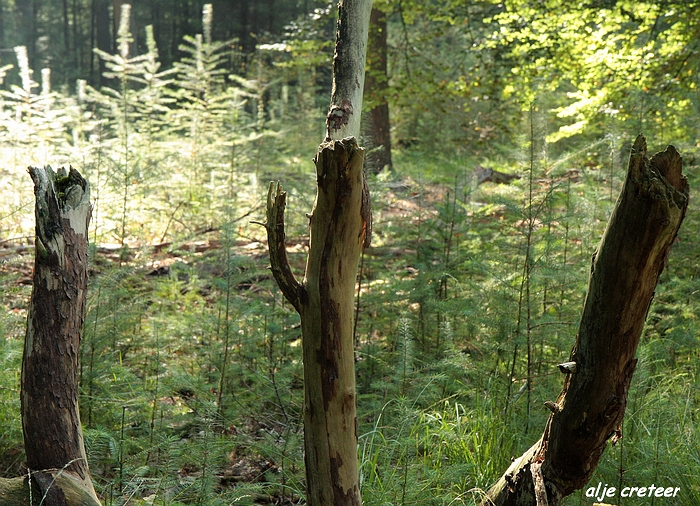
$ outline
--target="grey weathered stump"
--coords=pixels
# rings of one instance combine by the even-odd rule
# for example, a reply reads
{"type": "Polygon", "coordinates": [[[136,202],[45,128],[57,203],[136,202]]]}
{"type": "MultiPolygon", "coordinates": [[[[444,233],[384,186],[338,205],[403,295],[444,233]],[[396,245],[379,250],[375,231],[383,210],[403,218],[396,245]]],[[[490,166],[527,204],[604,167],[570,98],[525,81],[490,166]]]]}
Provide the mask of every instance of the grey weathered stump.
{"type": "Polygon", "coordinates": [[[88,468],[78,408],[78,360],[81,330],[85,311],[88,270],[88,225],[91,214],[89,184],[78,171],[61,169],[56,174],[50,167],[40,168],[29,167],[29,172],[35,184],[36,218],[35,261],[32,293],[29,306],[21,380],[21,410],[28,476],[0,482],[0,505],[30,504],[30,495],[33,504],[56,505],[99,505],[88,468]]]}
{"type": "Polygon", "coordinates": [[[556,402],[545,403],[552,412],[540,440],[513,463],[482,501],[482,505],[558,505],[563,498],[584,487],[591,477],[608,441],[620,427],[625,411],[629,386],[637,363],[635,355],[654,291],[686,212],[689,194],[688,181],[682,173],[682,158],[672,146],[648,159],[645,139],[640,134],[633,145],[626,179],[601,241],[593,257],[588,291],[576,341],[569,360],[559,368],[566,374],[563,389],[556,402]]]}

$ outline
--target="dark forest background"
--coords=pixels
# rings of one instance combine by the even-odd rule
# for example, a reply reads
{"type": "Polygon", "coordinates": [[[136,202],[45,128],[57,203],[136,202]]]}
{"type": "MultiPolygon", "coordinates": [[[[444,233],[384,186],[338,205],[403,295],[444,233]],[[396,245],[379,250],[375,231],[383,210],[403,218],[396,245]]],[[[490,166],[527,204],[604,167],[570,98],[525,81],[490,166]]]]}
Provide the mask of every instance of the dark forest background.
{"type": "MultiPolygon", "coordinates": [[[[11,2],[0,2],[0,45],[7,54],[13,46],[26,45],[31,68],[51,67],[56,84],[69,84],[80,78],[86,79],[93,86],[104,84],[104,64],[94,52],[95,48],[110,53],[116,52],[116,42],[121,5],[129,2],[102,0],[19,0],[11,2]]],[[[132,3],[131,24],[134,37],[133,54],[142,54],[147,50],[144,30],[147,25],[152,25],[162,64],[167,68],[185,55],[179,48],[184,36],[202,33],[202,10],[205,3],[212,4],[217,20],[212,26],[213,40],[230,41],[231,58],[229,71],[242,73],[257,45],[279,41],[288,29],[290,22],[326,4],[311,0],[213,1],[152,0],[132,3]]]]}

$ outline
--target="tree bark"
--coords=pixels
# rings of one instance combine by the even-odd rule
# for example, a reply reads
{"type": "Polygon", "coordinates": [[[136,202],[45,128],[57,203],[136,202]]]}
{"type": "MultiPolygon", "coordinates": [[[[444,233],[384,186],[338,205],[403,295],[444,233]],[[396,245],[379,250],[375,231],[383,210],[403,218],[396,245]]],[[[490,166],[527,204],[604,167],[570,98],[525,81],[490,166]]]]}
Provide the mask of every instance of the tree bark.
{"type": "Polygon", "coordinates": [[[371,214],[368,191],[363,172],[364,150],[358,146],[355,137],[359,134],[368,26],[371,0],[341,0],[334,60],[331,106],[327,118],[326,141],[321,144],[314,160],[317,174],[317,194],[310,220],[310,243],[304,280],[300,284],[295,278],[288,263],[285,246],[284,219],[286,196],[279,183],[271,183],[268,194],[266,224],[272,272],[283,293],[300,315],[302,331],[305,399],[304,412],[305,460],[307,484],[307,505],[312,506],[361,506],[359,477],[353,335],[353,306],[358,264],[362,248],[368,246],[371,233],[371,214]]]}
{"type": "Polygon", "coordinates": [[[368,39],[367,72],[365,79],[364,94],[365,103],[369,106],[369,116],[365,130],[365,136],[371,139],[371,149],[367,154],[367,165],[373,173],[377,173],[386,167],[392,169],[391,144],[389,106],[387,100],[388,83],[387,66],[387,14],[378,8],[372,8],[371,12],[368,39]]]}
{"type": "Polygon", "coordinates": [[[35,184],[36,205],[35,209],[36,221],[35,260],[32,294],[29,307],[21,379],[21,410],[27,465],[33,480],[47,497],[60,497],[63,493],[53,479],[53,473],[59,471],[77,481],[92,499],[94,504],[99,504],[89,473],[78,409],[78,353],[86,300],[88,256],[88,225],[91,213],[89,183],[72,167],[68,174],[63,168],[56,173],[50,168],[29,168],[29,172],[35,184]]]}
{"type": "Polygon", "coordinates": [[[618,432],[625,412],[628,390],[637,361],[635,354],[655,288],[687,209],[689,190],[688,181],[682,173],[682,160],[673,145],[648,160],[646,140],[640,135],[633,146],[626,179],[599,246],[593,257],[588,291],[576,341],[568,363],[559,368],[568,375],[556,403],[546,403],[552,412],[540,440],[512,464],[483,500],[482,505],[558,505],[563,498],[584,487],[592,475],[609,439],[618,432]]]}
{"type": "MultiPolygon", "coordinates": [[[[64,58],[64,65],[71,66],[70,37],[69,39],[70,27],[68,12],[68,0],[62,0],[63,14],[63,18],[64,58]]],[[[74,43],[78,43],[75,40],[74,43]]]]}
{"type": "Polygon", "coordinates": [[[365,66],[370,15],[372,2],[368,0],[341,0],[338,4],[338,16],[336,40],[333,64],[333,81],[330,108],[326,119],[327,129],[326,140],[339,140],[350,136],[358,137],[360,132],[360,123],[365,75],[365,66]]]}

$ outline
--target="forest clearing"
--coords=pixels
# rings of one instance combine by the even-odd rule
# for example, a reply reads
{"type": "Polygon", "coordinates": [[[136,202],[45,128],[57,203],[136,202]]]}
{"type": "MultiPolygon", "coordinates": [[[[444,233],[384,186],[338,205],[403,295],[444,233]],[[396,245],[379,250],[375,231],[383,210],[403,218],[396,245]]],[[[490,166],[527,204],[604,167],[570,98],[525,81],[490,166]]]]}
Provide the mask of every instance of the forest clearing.
{"type": "Polygon", "coordinates": [[[695,241],[700,219],[691,194],[697,185],[700,148],[697,2],[594,1],[572,7],[565,2],[415,2],[315,1],[215,2],[152,0],[140,3],[30,0],[0,5],[0,40],[7,49],[0,56],[0,280],[3,286],[0,322],[0,504],[72,504],[47,492],[77,474],[88,504],[408,505],[507,504],[700,504],[698,357],[699,250],[695,241]],[[49,359],[40,370],[31,359],[43,304],[49,306],[54,286],[58,319],[72,320],[77,425],[82,453],[49,467],[38,456],[51,436],[36,437],[45,421],[71,411],[61,399],[55,415],[44,416],[25,376],[61,385],[49,359]],[[86,283],[86,290],[50,281],[61,264],[86,283]],[[4,494],[13,487],[40,495],[11,502],[4,494]],[[85,232],[61,227],[75,220],[79,200],[85,232]],[[343,11],[364,10],[365,21],[342,22],[343,11]],[[55,254],[53,237],[65,233],[68,247],[55,254]],[[336,61],[351,53],[352,80],[336,61]]]}

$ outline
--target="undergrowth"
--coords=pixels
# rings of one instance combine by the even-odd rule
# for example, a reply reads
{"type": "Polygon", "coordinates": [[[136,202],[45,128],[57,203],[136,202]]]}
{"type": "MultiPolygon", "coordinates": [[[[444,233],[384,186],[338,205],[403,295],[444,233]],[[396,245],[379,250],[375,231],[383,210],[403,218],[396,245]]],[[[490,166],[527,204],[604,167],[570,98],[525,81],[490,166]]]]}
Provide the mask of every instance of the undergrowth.
{"type": "MultiPolygon", "coordinates": [[[[525,176],[511,185],[472,185],[468,166],[453,173],[451,183],[422,180],[426,156],[409,152],[398,154],[396,173],[373,180],[376,242],[362,260],[356,331],[356,356],[362,492],[366,504],[473,504],[508,465],[539,437],[548,413],[542,402],[556,398],[563,382],[555,364],[567,360],[585,292],[590,257],[612,206],[601,170],[575,169],[558,175],[539,170],[530,204],[525,176]],[[522,298],[528,204],[538,209],[531,236],[530,298],[522,298]],[[528,327],[517,320],[526,302],[531,306],[528,327]],[[525,334],[531,336],[529,378],[525,334]]],[[[127,253],[93,244],[90,288],[81,354],[81,412],[92,473],[105,504],[301,504],[304,494],[301,415],[303,399],[299,319],[277,290],[267,268],[267,257],[260,231],[240,222],[225,222],[207,234],[158,247],[130,248],[127,253]]],[[[697,277],[691,238],[698,217],[691,208],[655,297],[638,355],[640,360],[630,392],[622,439],[606,451],[591,483],[676,485],[683,488],[683,502],[700,494],[693,478],[700,463],[695,445],[697,327],[694,306],[697,277]]],[[[31,249],[4,248],[2,277],[5,284],[2,357],[2,469],[6,477],[21,473],[22,447],[17,396],[31,249]]],[[[290,195],[290,218],[308,211],[314,188],[300,185],[290,195]]],[[[293,268],[301,270],[306,251],[301,225],[288,237],[293,268]]],[[[591,504],[583,492],[568,499],[567,504],[591,504]]],[[[240,200],[237,210],[257,204],[240,200]]]]}

